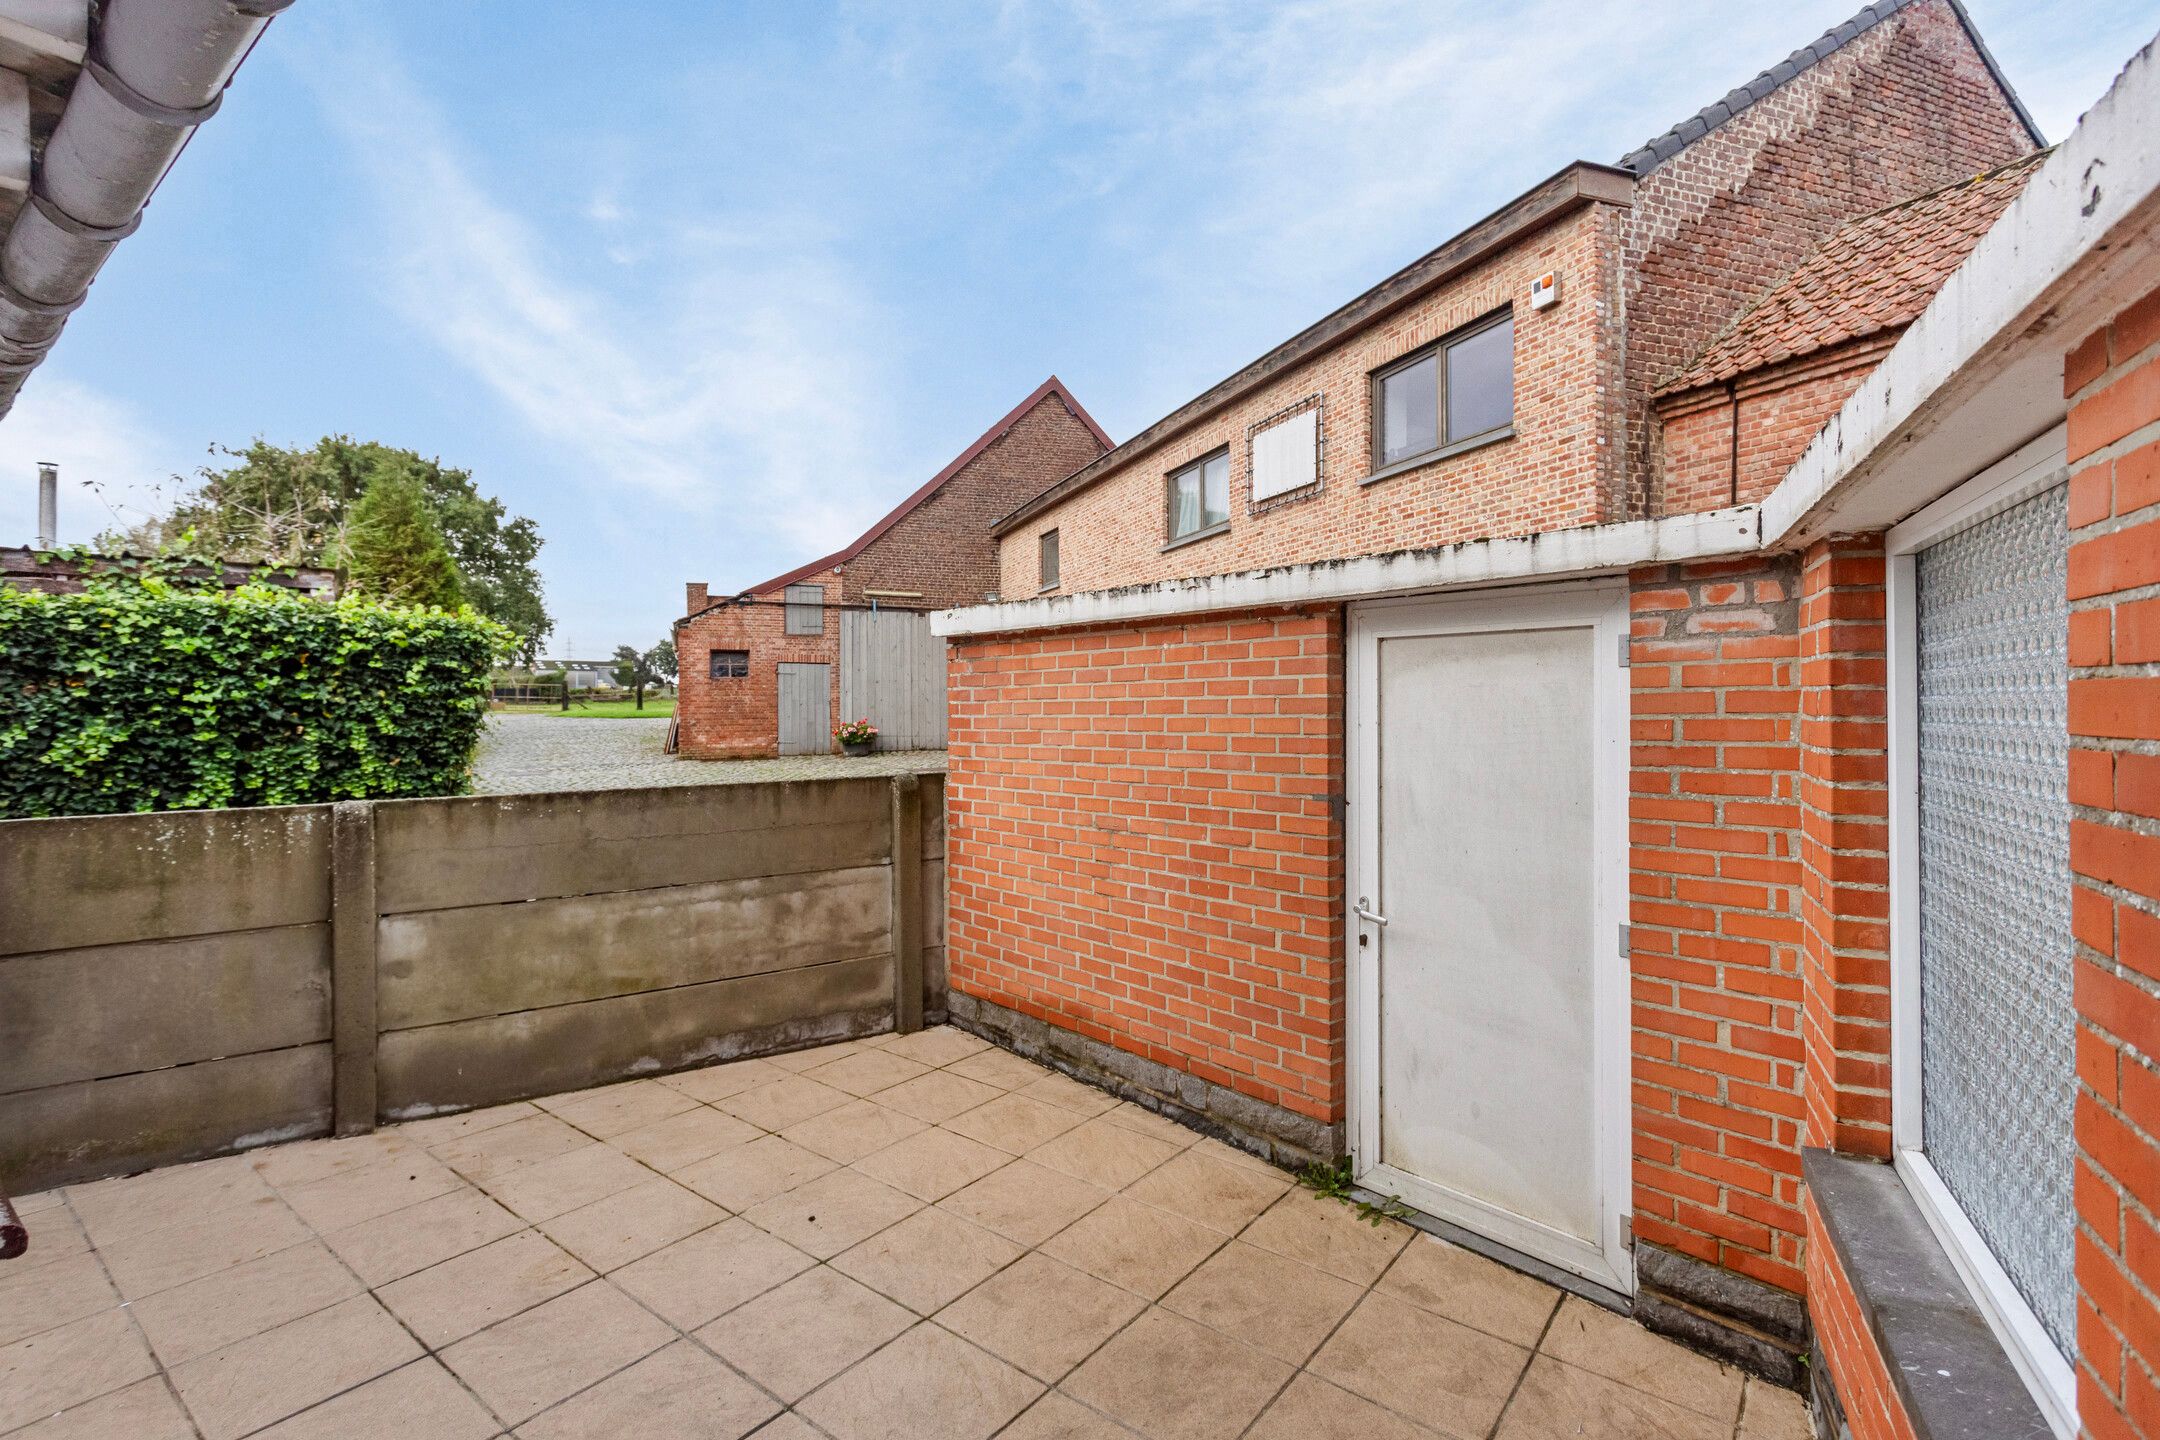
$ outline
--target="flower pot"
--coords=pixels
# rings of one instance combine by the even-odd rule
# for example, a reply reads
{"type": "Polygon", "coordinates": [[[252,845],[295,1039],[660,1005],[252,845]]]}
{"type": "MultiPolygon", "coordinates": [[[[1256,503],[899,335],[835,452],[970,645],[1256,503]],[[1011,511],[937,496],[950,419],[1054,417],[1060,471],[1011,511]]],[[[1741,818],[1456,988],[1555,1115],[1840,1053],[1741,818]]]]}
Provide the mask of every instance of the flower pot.
{"type": "Polygon", "coordinates": [[[842,742],[842,748],[845,755],[852,757],[862,757],[873,754],[875,741],[865,741],[855,742],[842,742]]]}

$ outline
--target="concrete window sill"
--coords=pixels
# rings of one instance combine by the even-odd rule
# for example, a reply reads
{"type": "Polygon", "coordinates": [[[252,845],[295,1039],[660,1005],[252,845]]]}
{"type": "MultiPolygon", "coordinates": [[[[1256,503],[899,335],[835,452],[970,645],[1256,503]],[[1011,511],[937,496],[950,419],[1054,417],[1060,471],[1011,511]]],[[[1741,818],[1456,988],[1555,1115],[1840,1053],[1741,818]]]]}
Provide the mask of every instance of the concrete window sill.
{"type": "Polygon", "coordinates": [[[1804,1176],[1825,1228],[1811,1243],[1829,1244],[1850,1282],[1867,1335],[1879,1350],[1918,1440],[2050,1440],[2053,1431],[1893,1167],[1812,1148],[1803,1152],[1804,1176]]]}
{"type": "Polygon", "coordinates": [[[1226,521],[1221,523],[1169,541],[1161,547],[1161,552],[1166,552],[1214,538],[1229,533],[1230,523],[1226,521]]]}

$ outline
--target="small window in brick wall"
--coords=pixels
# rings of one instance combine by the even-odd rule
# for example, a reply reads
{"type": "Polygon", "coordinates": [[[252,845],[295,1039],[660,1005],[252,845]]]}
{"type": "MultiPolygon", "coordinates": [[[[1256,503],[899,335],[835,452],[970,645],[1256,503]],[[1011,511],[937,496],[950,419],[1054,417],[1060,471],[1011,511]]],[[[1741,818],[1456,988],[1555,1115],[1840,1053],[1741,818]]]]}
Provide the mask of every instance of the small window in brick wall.
{"type": "Polygon", "coordinates": [[[714,680],[747,677],[749,668],[749,653],[743,650],[712,650],[710,654],[709,677],[714,680]]]}
{"type": "Polygon", "coordinates": [[[1054,528],[1042,533],[1039,538],[1039,584],[1041,589],[1046,590],[1058,587],[1060,583],[1059,531],[1054,528]]]}
{"type": "Polygon", "coordinates": [[[1373,465],[1383,470],[1510,433],[1513,416],[1513,338],[1511,313],[1502,313],[1391,364],[1373,376],[1373,465]]]}
{"type": "Polygon", "coordinates": [[[823,611],[826,592],[821,585],[789,585],[785,591],[786,612],[784,630],[787,635],[821,635],[824,629],[823,611]]]}

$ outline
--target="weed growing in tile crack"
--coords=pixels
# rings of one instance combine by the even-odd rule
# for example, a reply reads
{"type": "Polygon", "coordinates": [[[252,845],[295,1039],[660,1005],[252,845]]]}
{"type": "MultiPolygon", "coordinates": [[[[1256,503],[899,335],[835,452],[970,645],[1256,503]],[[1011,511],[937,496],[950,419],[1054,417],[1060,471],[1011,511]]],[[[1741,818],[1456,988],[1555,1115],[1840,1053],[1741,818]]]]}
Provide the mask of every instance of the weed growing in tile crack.
{"type": "Polygon", "coordinates": [[[1376,1227],[1386,1220],[1407,1218],[1411,1212],[1396,1198],[1385,1197],[1378,1203],[1357,1198],[1350,1160],[1346,1158],[1331,1165],[1318,1162],[1309,1165],[1299,1172],[1298,1181],[1320,1198],[1336,1199],[1354,1207],[1360,1219],[1376,1227]]]}

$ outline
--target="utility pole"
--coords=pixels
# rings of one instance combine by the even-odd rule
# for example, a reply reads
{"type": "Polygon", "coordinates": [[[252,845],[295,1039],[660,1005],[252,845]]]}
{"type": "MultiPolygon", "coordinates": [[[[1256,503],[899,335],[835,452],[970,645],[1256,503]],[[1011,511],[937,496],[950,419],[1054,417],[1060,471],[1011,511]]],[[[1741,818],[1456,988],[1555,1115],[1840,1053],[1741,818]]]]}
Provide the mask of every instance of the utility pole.
{"type": "Polygon", "coordinates": [[[56,546],[57,518],[57,466],[50,462],[38,462],[38,512],[36,549],[48,552],[56,546]]]}

